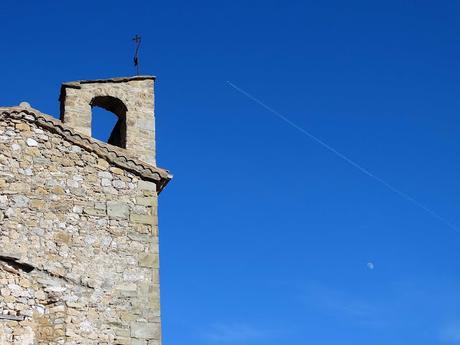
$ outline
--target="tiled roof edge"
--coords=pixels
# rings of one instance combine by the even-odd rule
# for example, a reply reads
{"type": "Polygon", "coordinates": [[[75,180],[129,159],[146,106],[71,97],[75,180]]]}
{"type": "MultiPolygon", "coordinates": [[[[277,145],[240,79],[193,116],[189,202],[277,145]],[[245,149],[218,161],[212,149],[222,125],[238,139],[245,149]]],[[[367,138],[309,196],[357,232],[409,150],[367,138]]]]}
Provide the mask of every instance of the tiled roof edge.
{"type": "Polygon", "coordinates": [[[134,158],[124,149],[107,144],[85,135],[81,134],[49,115],[42,113],[36,109],[19,107],[8,107],[6,108],[0,108],[0,117],[9,117],[15,119],[20,119],[36,124],[41,127],[58,134],[68,141],[89,151],[94,153],[120,168],[124,169],[156,184],[158,193],[160,193],[166,185],[172,179],[172,175],[167,170],[153,166],[134,158]]]}

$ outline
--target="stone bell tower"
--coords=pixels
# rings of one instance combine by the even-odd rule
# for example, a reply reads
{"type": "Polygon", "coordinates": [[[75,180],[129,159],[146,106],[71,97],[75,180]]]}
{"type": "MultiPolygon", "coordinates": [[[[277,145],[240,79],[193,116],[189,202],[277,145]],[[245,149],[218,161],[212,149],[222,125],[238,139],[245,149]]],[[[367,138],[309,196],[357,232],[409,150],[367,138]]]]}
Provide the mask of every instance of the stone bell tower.
{"type": "Polygon", "coordinates": [[[158,206],[158,196],[172,178],[168,171],[156,166],[155,151],[154,96],[153,90],[155,78],[151,76],[132,77],[70,82],[62,84],[60,99],[61,121],[36,109],[24,102],[17,106],[0,108],[0,345],[60,345],[64,344],[107,345],[162,345],[160,301],[158,206]],[[107,144],[91,137],[92,107],[101,107],[119,116],[107,144]]]}
{"type": "Polygon", "coordinates": [[[81,133],[86,135],[91,136],[92,107],[98,106],[112,112],[118,116],[118,121],[113,130],[108,143],[117,146],[127,149],[132,155],[149,164],[155,165],[155,133],[154,110],[154,86],[155,76],[135,76],[134,77],[106,79],[100,80],[86,80],[66,83],[62,84],[60,97],[61,107],[61,121],[81,133]]]}

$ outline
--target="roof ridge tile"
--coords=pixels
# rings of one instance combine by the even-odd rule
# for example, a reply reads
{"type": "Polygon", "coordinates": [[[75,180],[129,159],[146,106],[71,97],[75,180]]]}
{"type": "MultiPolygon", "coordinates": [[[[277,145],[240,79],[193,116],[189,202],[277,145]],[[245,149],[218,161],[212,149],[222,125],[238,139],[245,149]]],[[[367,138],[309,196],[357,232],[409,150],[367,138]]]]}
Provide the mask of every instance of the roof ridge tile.
{"type": "Polygon", "coordinates": [[[0,117],[11,117],[17,119],[23,119],[29,122],[35,123],[39,126],[43,127],[60,135],[65,139],[91,152],[93,152],[102,158],[106,159],[111,163],[123,169],[136,174],[147,180],[152,181],[157,184],[158,194],[173,177],[168,170],[156,167],[132,157],[125,149],[112,146],[80,133],[62,123],[61,121],[47,114],[45,114],[36,109],[25,107],[15,107],[0,107],[0,117]]]}

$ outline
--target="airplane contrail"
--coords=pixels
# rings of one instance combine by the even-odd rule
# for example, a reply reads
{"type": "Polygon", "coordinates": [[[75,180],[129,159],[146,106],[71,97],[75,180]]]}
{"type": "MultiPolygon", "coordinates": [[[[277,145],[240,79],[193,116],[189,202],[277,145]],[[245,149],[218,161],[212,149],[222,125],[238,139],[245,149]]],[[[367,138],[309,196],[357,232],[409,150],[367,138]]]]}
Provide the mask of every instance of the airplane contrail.
{"type": "Polygon", "coordinates": [[[284,115],[269,106],[248,92],[229,81],[226,81],[228,85],[241,94],[245,96],[275,115],[279,118],[323,147],[358,170],[364,174],[378,182],[399,196],[415,205],[429,214],[436,219],[448,226],[450,229],[460,233],[460,229],[448,220],[433,210],[423,204],[413,197],[397,188],[383,179],[373,173],[355,161],[328,144],[319,138],[292,121],[284,115]]]}

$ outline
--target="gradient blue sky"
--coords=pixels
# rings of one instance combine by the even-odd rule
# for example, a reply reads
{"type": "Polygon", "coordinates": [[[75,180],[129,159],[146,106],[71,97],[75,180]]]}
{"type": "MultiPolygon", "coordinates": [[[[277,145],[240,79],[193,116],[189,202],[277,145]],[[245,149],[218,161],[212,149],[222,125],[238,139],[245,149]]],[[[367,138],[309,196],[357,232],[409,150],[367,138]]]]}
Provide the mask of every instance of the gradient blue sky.
{"type": "MultiPolygon", "coordinates": [[[[159,164],[171,170],[176,177],[160,197],[162,307],[165,345],[269,345],[338,344],[409,345],[460,344],[460,234],[412,203],[379,184],[229,86],[227,80],[244,89],[391,184],[460,227],[460,67],[460,3],[452,1],[333,1],[85,1],[5,1],[0,2],[0,105],[14,105],[24,100],[46,113],[58,115],[58,90],[62,81],[132,75],[133,34],[142,34],[141,73],[158,75],[156,90],[159,164]]],[[[104,123],[95,123],[97,135],[104,131],[104,123]]]]}

